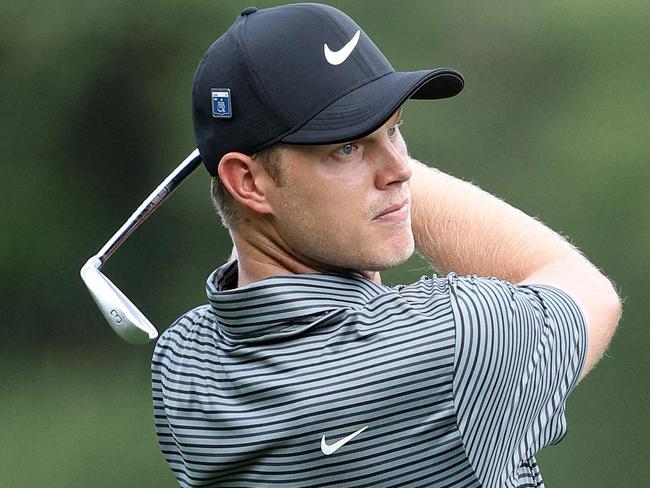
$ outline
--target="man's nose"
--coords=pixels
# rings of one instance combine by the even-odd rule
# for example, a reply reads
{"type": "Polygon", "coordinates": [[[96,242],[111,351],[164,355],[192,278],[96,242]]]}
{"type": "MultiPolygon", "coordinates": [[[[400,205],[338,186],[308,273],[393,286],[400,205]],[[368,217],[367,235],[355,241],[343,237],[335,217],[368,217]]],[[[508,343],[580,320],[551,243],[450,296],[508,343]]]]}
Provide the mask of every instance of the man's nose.
{"type": "Polygon", "coordinates": [[[389,143],[382,150],[381,166],[378,170],[376,180],[376,185],[378,189],[387,189],[388,187],[397,183],[402,183],[409,180],[412,174],[412,170],[405,152],[391,143],[389,143]]]}

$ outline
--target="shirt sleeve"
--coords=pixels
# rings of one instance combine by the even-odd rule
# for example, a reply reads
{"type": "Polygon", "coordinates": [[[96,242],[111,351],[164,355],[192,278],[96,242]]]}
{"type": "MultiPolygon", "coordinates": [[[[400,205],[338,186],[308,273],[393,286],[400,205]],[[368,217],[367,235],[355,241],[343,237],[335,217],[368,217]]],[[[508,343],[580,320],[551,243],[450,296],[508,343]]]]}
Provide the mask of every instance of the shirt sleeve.
{"type": "Polygon", "coordinates": [[[584,318],[578,306],[570,296],[558,289],[543,285],[518,286],[494,278],[460,277],[448,276],[452,309],[455,317],[457,338],[455,356],[454,395],[456,404],[458,424],[469,459],[484,486],[508,486],[519,465],[529,459],[541,448],[559,442],[566,432],[565,403],[568,395],[577,382],[586,357],[587,339],[584,318]]]}

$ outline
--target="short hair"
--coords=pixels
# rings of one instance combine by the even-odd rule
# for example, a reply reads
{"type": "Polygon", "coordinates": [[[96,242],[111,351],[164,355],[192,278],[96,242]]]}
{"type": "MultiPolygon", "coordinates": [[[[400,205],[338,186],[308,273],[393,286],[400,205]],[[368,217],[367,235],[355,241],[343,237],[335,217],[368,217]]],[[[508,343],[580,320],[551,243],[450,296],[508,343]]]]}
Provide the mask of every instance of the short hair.
{"type": "MultiPolygon", "coordinates": [[[[223,184],[217,174],[211,178],[211,199],[214,207],[222,222],[225,227],[230,230],[237,227],[239,220],[239,216],[237,210],[238,205],[236,201],[223,184]]],[[[277,185],[283,185],[283,173],[281,163],[283,152],[283,144],[275,144],[256,153],[250,156],[261,165],[277,185]]]]}

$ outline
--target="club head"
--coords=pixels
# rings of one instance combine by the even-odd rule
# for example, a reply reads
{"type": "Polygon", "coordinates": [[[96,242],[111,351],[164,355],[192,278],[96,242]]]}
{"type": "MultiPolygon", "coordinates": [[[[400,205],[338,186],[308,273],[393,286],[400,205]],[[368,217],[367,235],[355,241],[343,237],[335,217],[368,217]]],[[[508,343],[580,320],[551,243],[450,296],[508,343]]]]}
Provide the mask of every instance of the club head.
{"type": "Polygon", "coordinates": [[[137,307],[100,271],[101,261],[95,257],[91,257],[80,271],[81,277],[93,299],[113,330],[124,340],[132,344],[139,345],[148,343],[157,338],[158,334],[157,330],[137,307]]]}

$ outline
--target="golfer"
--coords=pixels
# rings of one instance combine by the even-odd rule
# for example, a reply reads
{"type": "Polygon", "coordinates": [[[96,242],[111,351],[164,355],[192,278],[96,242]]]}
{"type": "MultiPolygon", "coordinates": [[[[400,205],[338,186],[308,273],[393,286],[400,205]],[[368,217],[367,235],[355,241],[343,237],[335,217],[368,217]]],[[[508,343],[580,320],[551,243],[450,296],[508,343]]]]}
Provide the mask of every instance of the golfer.
{"type": "MultiPolygon", "coordinates": [[[[248,7],[208,50],[197,67],[192,91],[195,134],[200,154],[212,178],[212,198],[236,248],[231,260],[212,273],[207,282],[208,303],[183,315],[159,338],[153,358],[153,393],[155,424],[162,452],[182,486],[411,487],[543,487],[535,453],[561,440],[566,432],[565,401],[577,382],[595,365],[609,343],[620,314],[620,301],[609,280],[560,235],[494,196],[412,159],[400,130],[402,104],[409,98],[432,100],[458,95],[465,83],[460,73],[450,67],[397,73],[362,28],[343,13],[326,5],[296,4],[261,10],[248,7]],[[404,262],[417,249],[442,275],[426,276],[408,286],[383,286],[378,272],[404,262]]],[[[431,132],[446,122],[435,118],[436,101],[429,101],[432,112],[431,132]]]]}

